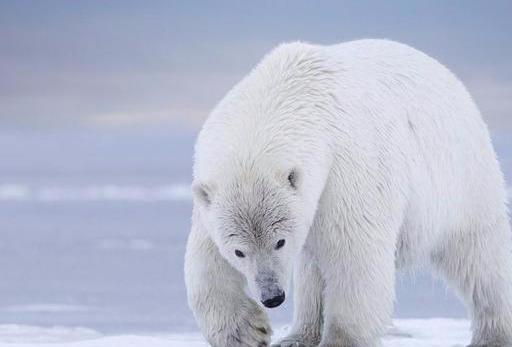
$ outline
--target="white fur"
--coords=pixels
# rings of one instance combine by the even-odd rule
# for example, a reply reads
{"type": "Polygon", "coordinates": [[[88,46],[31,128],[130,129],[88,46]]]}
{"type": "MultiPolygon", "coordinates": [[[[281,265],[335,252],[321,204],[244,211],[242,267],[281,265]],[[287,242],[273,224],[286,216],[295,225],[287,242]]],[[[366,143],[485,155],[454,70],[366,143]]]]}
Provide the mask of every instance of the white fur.
{"type": "Polygon", "coordinates": [[[270,330],[265,313],[244,291],[247,284],[256,299],[273,288],[285,288],[295,263],[295,303],[294,323],[290,336],[277,345],[284,346],[376,346],[393,313],[395,267],[429,264],[458,291],[469,307],[473,321],[473,346],[512,346],[511,242],[503,177],[485,125],[474,102],[460,81],[440,63],[408,46],[384,40],[361,40],[330,46],[319,46],[302,43],[284,44],[274,50],[219,103],[206,122],[197,141],[194,174],[195,205],[187,251],[185,271],[190,305],[205,336],[213,346],[258,346],[270,343],[270,330]],[[292,170],[298,175],[295,189],[286,179],[292,170]],[[286,239],[286,245],[277,251],[274,246],[279,239],[286,239]],[[234,249],[244,249],[246,258],[235,257],[234,249]],[[274,223],[282,215],[284,221],[274,223]]]}

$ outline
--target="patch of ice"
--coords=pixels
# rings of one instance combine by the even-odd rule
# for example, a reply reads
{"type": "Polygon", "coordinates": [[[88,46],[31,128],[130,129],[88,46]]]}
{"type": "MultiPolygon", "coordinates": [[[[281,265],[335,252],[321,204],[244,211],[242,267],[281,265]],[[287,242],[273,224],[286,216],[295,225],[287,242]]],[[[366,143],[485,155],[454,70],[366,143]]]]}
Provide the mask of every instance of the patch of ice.
{"type": "Polygon", "coordinates": [[[99,241],[98,248],[104,250],[121,250],[142,251],[146,251],[154,249],[155,245],[151,241],[143,239],[107,239],[99,241]]]}
{"type": "Polygon", "coordinates": [[[0,200],[25,200],[30,198],[31,192],[30,188],[24,185],[16,184],[5,184],[0,186],[0,200]]]}
{"type": "Polygon", "coordinates": [[[0,186],[0,201],[27,201],[48,202],[71,201],[126,201],[141,202],[164,201],[188,201],[192,199],[189,184],[177,184],[158,186],[132,186],[114,185],[67,187],[59,186],[54,186],[32,187],[20,184],[4,184],[0,186]]]}
{"type": "Polygon", "coordinates": [[[0,309],[0,311],[12,313],[69,313],[90,312],[95,310],[94,308],[86,306],[76,305],[54,304],[48,303],[43,303],[39,304],[19,305],[8,306],[0,309]]]}

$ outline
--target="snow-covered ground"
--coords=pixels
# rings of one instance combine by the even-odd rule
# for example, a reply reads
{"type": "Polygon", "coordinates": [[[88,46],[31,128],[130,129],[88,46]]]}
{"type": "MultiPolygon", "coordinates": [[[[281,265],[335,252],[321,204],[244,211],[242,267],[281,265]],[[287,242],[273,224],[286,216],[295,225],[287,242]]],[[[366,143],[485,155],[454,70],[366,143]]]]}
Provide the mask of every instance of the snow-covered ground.
{"type": "MultiPolygon", "coordinates": [[[[65,345],[67,347],[194,347],[206,347],[207,345],[198,333],[137,335],[104,336],[92,330],[84,328],[64,328],[60,327],[47,328],[13,325],[0,326],[0,347],[57,347],[65,345]]],[[[441,319],[405,319],[394,321],[395,325],[384,339],[384,347],[445,347],[464,346],[468,344],[470,339],[469,322],[465,320],[441,319]]],[[[286,333],[286,327],[276,330],[275,339],[286,333]]]]}

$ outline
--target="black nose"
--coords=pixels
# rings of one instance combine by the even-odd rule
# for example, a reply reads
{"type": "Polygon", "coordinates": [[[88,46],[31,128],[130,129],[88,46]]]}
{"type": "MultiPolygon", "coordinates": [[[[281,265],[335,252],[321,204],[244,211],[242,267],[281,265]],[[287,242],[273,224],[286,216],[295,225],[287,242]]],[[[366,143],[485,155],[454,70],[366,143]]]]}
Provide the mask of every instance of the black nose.
{"type": "Polygon", "coordinates": [[[279,295],[275,296],[272,298],[262,301],[263,305],[268,308],[272,308],[276,307],[280,305],[284,302],[285,298],[285,293],[283,290],[279,295]]]}

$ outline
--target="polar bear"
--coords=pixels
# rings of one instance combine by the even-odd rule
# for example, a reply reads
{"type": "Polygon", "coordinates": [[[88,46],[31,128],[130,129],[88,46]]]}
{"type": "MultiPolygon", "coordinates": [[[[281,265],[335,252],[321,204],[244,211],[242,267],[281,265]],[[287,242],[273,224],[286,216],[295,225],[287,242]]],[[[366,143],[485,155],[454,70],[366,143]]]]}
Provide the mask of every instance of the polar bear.
{"type": "Polygon", "coordinates": [[[196,142],[193,185],[194,199],[192,226],[186,251],[185,274],[189,304],[204,335],[212,346],[266,346],[270,344],[271,329],[263,306],[274,307],[282,303],[293,272],[295,313],[290,334],[275,346],[376,346],[392,316],[396,268],[426,263],[457,290],[468,305],[472,320],[472,346],[512,346],[512,286],[511,235],[507,212],[504,180],[486,127],[475,104],[461,82],[445,67],[430,57],[406,45],[384,40],[359,40],[331,46],[322,46],[298,42],[281,45],[270,53],[218,103],[204,125],[196,142]]]}

